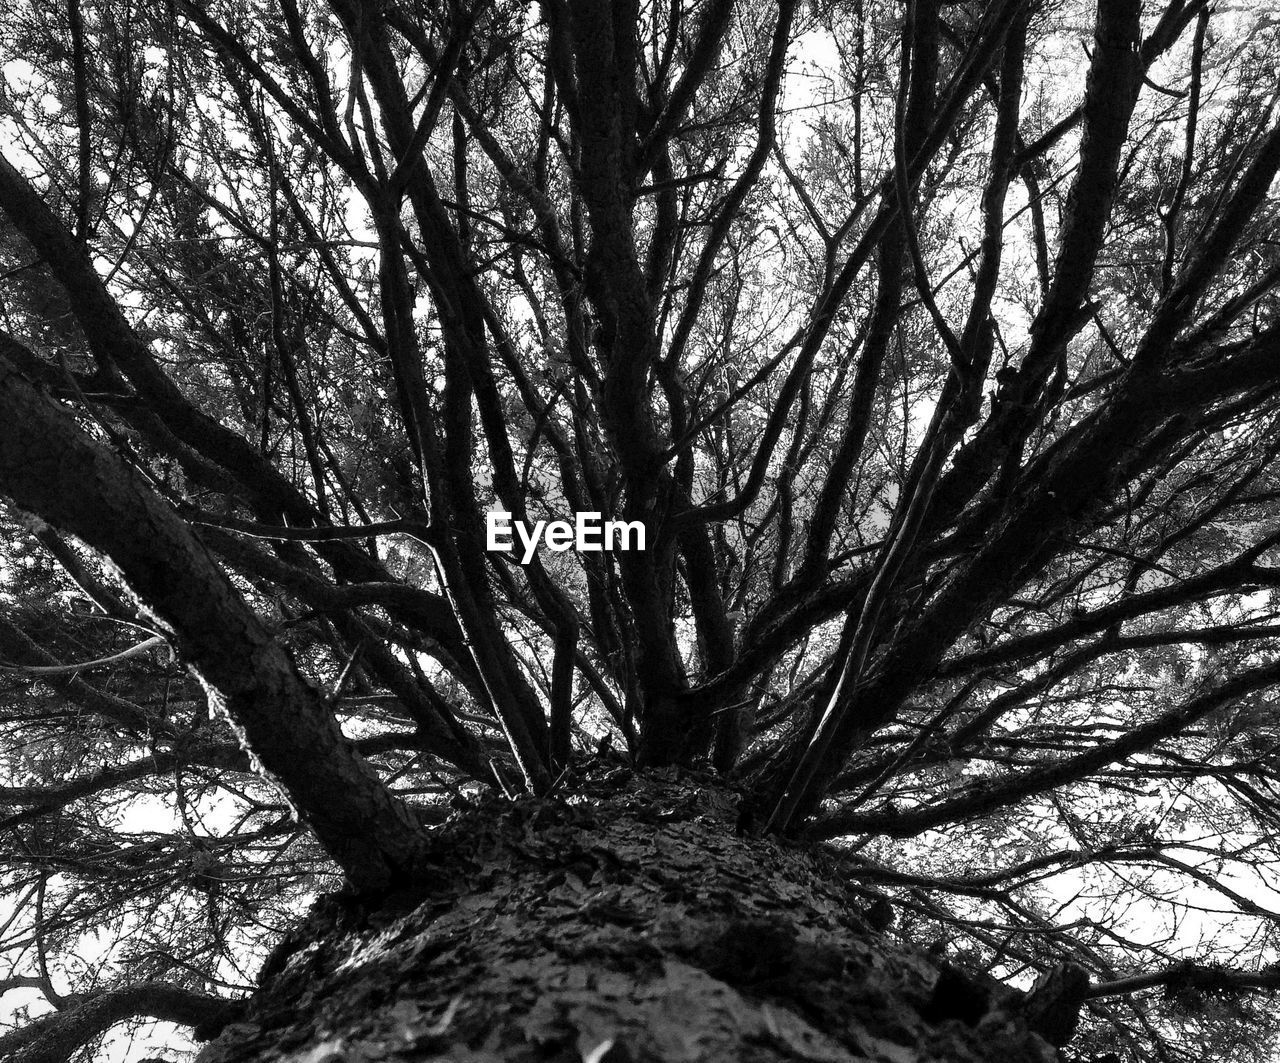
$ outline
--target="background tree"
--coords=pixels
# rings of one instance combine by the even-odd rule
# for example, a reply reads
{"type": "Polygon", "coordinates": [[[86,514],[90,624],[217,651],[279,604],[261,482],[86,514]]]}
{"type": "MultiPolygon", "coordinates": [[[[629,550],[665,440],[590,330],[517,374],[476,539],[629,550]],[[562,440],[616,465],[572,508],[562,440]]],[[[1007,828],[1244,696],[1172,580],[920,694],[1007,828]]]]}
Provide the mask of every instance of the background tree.
{"type": "Polygon", "coordinates": [[[1020,986],[1069,962],[1092,978],[1083,1045],[1170,1059],[1251,1053],[1273,1025],[1248,994],[1276,984],[1277,586],[1278,327],[1276,26],[1266,4],[1063,0],[617,3],[424,3],[27,0],[2,14],[0,489],[7,499],[0,648],[5,770],[0,988],[32,991],[65,1018],[7,1036],[65,1054],[131,1015],[203,1024],[332,873],[368,897],[429,876],[432,825],[485,789],[541,797],[573,791],[593,750],[650,769],[712,769],[742,794],[740,831],[836,842],[850,887],[892,902],[900,932],[1020,986]],[[484,548],[486,513],[538,522],[589,510],[646,526],[646,551],[538,553],[528,564],[484,548]]]}

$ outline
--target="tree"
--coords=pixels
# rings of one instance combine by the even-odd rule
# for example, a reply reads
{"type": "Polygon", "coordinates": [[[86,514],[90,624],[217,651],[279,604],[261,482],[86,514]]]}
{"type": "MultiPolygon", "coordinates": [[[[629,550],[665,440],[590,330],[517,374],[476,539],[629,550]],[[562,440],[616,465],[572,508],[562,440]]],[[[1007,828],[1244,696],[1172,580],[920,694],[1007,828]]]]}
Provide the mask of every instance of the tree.
{"type": "MultiPolygon", "coordinates": [[[[0,648],[5,773],[0,990],[28,990],[56,1010],[0,1039],[29,1059],[66,1058],[119,1022],[146,1016],[217,1030],[258,960],[332,875],[345,879],[348,904],[303,925],[326,960],[313,970],[278,950],[275,1006],[304,992],[370,925],[422,932],[403,904],[480,905],[500,866],[468,849],[456,822],[492,837],[528,899],[540,897],[515,835],[544,839],[543,859],[572,862],[586,830],[564,798],[597,800],[602,832],[661,822],[663,802],[716,809],[707,874],[827,842],[814,882],[840,881],[904,941],[902,992],[936,1022],[1017,1013],[1014,1055],[1065,1042],[1084,1001],[1079,1057],[1250,1058],[1275,1027],[1256,996],[1276,987],[1277,682],[1278,402],[1276,24],[1261,1],[1216,10],[1207,0],[736,2],[308,0],[28,0],[4,13],[0,491],[8,501],[0,648]],[[529,526],[588,512],[644,530],[644,549],[495,551],[488,542],[492,512],[529,526]],[[974,981],[976,968],[1037,997],[974,981]]],[[[849,987],[850,926],[814,945],[809,916],[724,927],[667,943],[684,971],[778,1006],[750,1028],[796,1049],[788,1008],[849,1050],[852,1036],[795,987],[849,987]],[[776,946],[781,968],[732,952],[735,934],[776,946]]],[[[641,907],[613,870],[605,919],[652,928],[671,916],[671,897],[641,907]]],[[[580,1024],[573,1054],[613,1059],[605,1033],[580,1024]]],[[[427,1053],[464,1004],[421,1017],[427,1053]]],[[[592,879],[560,870],[561,901],[592,879]]]]}

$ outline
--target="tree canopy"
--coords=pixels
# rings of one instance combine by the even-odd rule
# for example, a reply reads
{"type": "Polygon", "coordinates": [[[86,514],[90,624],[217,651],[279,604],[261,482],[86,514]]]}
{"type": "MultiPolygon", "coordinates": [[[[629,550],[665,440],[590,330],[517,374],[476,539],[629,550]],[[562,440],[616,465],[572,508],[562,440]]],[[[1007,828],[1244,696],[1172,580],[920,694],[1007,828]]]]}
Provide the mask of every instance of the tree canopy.
{"type": "MultiPolygon", "coordinates": [[[[94,1013],[60,1057],[130,1016],[200,1024],[250,981],[256,958],[335,875],[366,896],[431,873],[423,839],[480,791],[570,795],[586,760],[620,758],[645,771],[712,770],[743,796],[738,830],[833,842],[868,900],[891,902],[899,932],[1020,985],[1069,961],[1093,979],[1082,1047],[1171,1060],[1250,1055],[1275,1024],[1253,994],[1278,986],[1280,583],[1279,25],[1265,0],[1216,6],[1206,0],[672,0],[447,0],[20,0],[0,14],[0,778],[0,987],[40,1012],[94,1013]],[[644,527],[645,549],[491,551],[488,515],[535,524],[591,513],[644,527]]],[[[27,1045],[51,1029],[42,1019],[4,1036],[27,1045]]]]}

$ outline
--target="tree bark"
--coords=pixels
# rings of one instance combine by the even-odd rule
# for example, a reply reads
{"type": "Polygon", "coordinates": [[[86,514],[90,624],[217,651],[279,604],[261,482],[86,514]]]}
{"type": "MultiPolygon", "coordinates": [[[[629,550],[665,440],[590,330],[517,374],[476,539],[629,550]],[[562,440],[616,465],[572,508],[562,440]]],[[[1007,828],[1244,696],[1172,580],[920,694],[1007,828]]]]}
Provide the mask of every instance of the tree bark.
{"type": "Polygon", "coordinates": [[[243,1017],[202,1050],[198,1063],[301,1060],[600,1061],[802,1060],[821,1061],[1050,1061],[1058,1058],[1048,1039],[1073,1028],[1079,993],[1062,1009],[953,968],[871,926],[886,927],[885,900],[859,888],[834,852],[734,834],[737,798],[707,777],[665,769],[642,776],[600,760],[578,782],[576,803],[533,797],[466,810],[432,837],[433,858],[456,870],[451,877],[374,909],[327,899],[267,963],[243,1017]]]}

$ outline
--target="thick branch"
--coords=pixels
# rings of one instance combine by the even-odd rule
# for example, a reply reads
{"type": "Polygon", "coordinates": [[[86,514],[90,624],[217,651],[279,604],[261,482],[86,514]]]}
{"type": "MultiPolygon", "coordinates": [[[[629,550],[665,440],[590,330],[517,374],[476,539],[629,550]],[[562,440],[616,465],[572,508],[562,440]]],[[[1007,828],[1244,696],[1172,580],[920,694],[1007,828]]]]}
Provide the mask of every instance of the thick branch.
{"type": "Polygon", "coordinates": [[[241,1009],[240,1002],[216,997],[160,982],[147,982],[125,988],[96,993],[67,1008],[43,1017],[0,1037],[0,1057],[12,1063],[65,1063],[75,1051],[119,1023],[135,1018],[147,1017],[189,1026],[218,1027],[233,1019],[241,1009]]]}
{"type": "Polygon", "coordinates": [[[173,631],[178,648],[226,711],[249,752],[295,806],[298,813],[357,887],[382,888],[412,867],[418,848],[417,830],[410,810],[389,794],[370,766],[357,755],[322,701],[183,522],[124,463],[83,435],[70,416],[45,398],[8,363],[0,359],[0,489],[50,523],[76,535],[111,558],[146,608],[173,631]]]}

